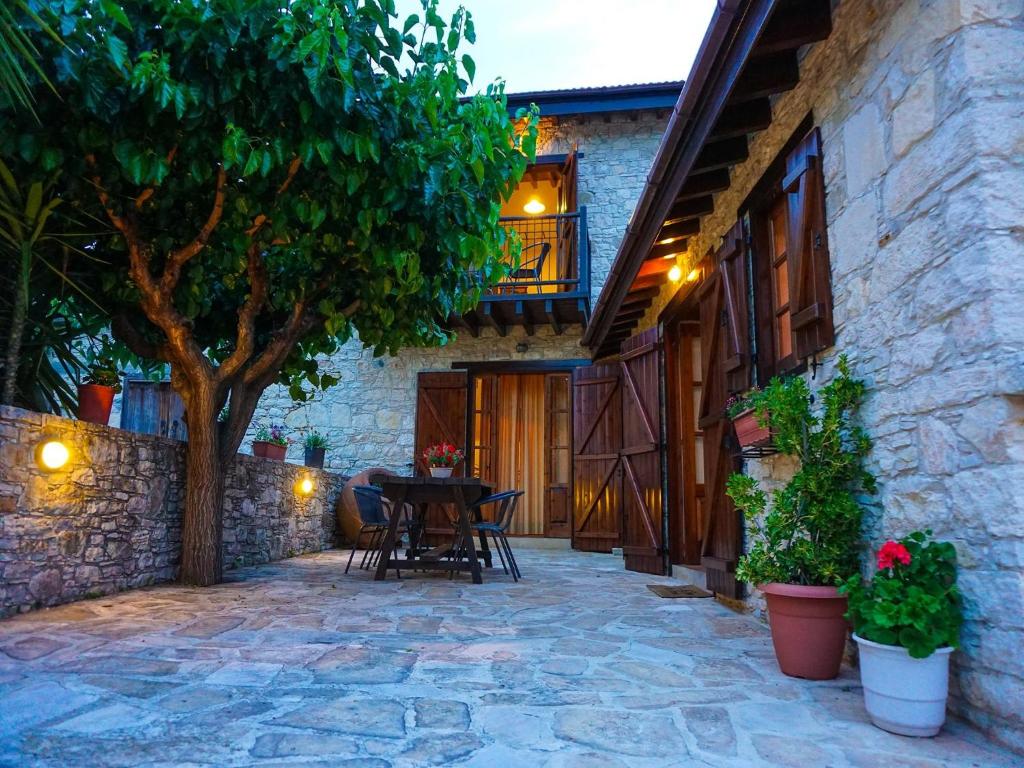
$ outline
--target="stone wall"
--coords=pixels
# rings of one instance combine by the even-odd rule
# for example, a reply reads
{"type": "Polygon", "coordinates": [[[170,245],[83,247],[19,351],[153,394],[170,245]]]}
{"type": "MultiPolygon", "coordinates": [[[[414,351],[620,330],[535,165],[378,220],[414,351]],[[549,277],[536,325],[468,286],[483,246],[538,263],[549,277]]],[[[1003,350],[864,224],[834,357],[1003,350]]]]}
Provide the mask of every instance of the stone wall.
{"type": "MultiPolygon", "coordinates": [[[[691,253],[701,255],[735,222],[737,208],[808,112],[822,131],[837,342],[815,384],[828,380],[836,352],[849,353],[856,373],[871,389],[863,417],[876,443],[870,462],[881,488],[870,522],[870,546],[919,528],[932,528],[937,536],[954,542],[959,552],[966,613],[962,652],[955,655],[954,709],[1014,748],[1024,751],[1024,660],[1019,652],[1024,636],[1024,196],[1024,2],[1017,0],[846,0],[836,4],[832,37],[810,49],[801,65],[801,84],[774,104],[774,124],[752,141],[750,159],[734,170],[731,190],[716,197],[715,214],[706,218],[691,253]]],[[[747,471],[770,481],[785,478],[782,461],[752,462],[747,471]]],[[[668,290],[645,320],[648,327],[669,297],[668,290]]]]}
{"type": "MultiPolygon", "coordinates": [[[[0,408],[0,616],[175,579],[180,555],[182,502],[184,494],[184,443],[12,408],[0,408]],[[65,469],[44,473],[34,461],[35,448],[42,440],[57,437],[70,447],[73,455],[65,469]]],[[[334,542],[334,501],[343,483],[336,474],[240,455],[227,476],[224,511],[224,563],[226,569],[329,548],[334,542]],[[313,477],[317,490],[308,498],[297,496],[293,486],[307,472],[313,477]]]]}
{"type": "MultiPolygon", "coordinates": [[[[417,372],[449,370],[455,361],[514,361],[578,359],[588,356],[580,345],[581,327],[569,326],[560,337],[548,326],[538,326],[534,336],[527,336],[522,328],[510,327],[506,338],[483,328],[478,339],[463,333],[455,342],[439,349],[408,349],[395,356],[375,359],[356,339],[343,346],[337,354],[320,362],[321,368],[341,377],[338,385],[303,405],[294,403],[284,387],[271,387],[261,400],[245,443],[249,443],[260,423],[283,423],[296,434],[311,427],[326,433],[332,446],[327,455],[327,466],[350,475],[374,465],[405,473],[413,461],[417,372]],[[526,344],[526,351],[516,351],[519,344],[526,344]]],[[[537,155],[567,154],[575,144],[583,155],[578,168],[578,204],[587,206],[592,252],[592,285],[594,297],[601,288],[640,193],[667,120],[668,111],[652,111],[633,114],[597,115],[541,119],[537,155]]],[[[299,460],[303,448],[298,443],[290,448],[289,458],[299,460]]]]}

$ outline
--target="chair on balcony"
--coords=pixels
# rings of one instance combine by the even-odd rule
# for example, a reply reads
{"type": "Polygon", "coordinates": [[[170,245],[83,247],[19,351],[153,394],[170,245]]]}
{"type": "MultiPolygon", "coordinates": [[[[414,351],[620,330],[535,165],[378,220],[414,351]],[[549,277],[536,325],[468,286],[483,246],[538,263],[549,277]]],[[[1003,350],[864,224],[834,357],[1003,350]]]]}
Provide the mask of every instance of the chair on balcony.
{"type": "Polygon", "coordinates": [[[523,247],[521,254],[520,267],[509,274],[510,279],[515,281],[511,286],[513,293],[521,293],[526,291],[527,286],[518,283],[539,283],[542,279],[544,265],[552,248],[551,242],[533,242],[523,247]]]}

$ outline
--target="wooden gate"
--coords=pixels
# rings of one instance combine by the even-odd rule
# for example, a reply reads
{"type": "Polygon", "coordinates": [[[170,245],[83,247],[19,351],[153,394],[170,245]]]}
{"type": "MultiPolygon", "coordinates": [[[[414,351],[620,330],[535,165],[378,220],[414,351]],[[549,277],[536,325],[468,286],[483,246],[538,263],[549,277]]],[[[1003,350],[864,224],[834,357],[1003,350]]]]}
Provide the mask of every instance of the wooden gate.
{"type": "Polygon", "coordinates": [[[661,409],[660,404],[660,351],[658,330],[656,326],[623,342],[621,354],[623,446],[621,450],[621,466],[624,477],[623,500],[623,550],[626,570],[660,574],[665,572],[663,536],[661,409]]]}
{"type": "MultiPolygon", "coordinates": [[[[451,371],[447,372],[420,372],[418,378],[414,458],[415,475],[429,475],[429,469],[423,459],[423,453],[431,445],[442,442],[449,442],[459,447],[466,446],[466,419],[468,404],[467,371],[451,371]]],[[[437,538],[451,535],[451,530],[444,507],[431,505],[426,514],[427,542],[437,543],[437,538]]],[[[455,470],[454,476],[464,476],[466,462],[462,462],[455,470]]]]}
{"type": "Polygon", "coordinates": [[[181,399],[168,381],[159,381],[126,379],[123,389],[120,428],[141,433],[157,435],[183,440],[187,440],[187,430],[184,418],[184,405],[181,399]]]}
{"type": "Polygon", "coordinates": [[[622,473],[620,467],[620,453],[622,446],[622,402],[620,365],[616,363],[575,369],[573,377],[573,548],[589,551],[609,552],[621,544],[622,473]]]}

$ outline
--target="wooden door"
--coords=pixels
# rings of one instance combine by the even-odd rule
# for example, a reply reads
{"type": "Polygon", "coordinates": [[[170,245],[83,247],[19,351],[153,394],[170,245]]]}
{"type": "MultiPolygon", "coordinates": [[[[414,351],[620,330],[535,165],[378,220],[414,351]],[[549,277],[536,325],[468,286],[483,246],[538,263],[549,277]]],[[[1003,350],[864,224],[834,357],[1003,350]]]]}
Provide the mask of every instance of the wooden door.
{"type": "Polygon", "coordinates": [[[738,469],[737,459],[731,448],[732,426],[725,413],[725,404],[729,394],[728,379],[736,376],[735,341],[732,337],[725,293],[728,285],[720,269],[716,269],[699,289],[702,369],[701,377],[702,385],[698,425],[703,432],[704,452],[705,502],[701,537],[701,564],[705,569],[708,589],[731,598],[741,597],[741,584],[735,580],[735,569],[742,545],[742,528],[738,513],[725,491],[725,484],[729,475],[738,469]]]}
{"type": "Polygon", "coordinates": [[[660,347],[657,326],[633,337],[623,343],[621,353],[622,400],[622,432],[621,466],[624,479],[623,496],[623,549],[626,569],[657,574],[665,573],[663,536],[661,406],[660,391],[660,347]]]}
{"type": "MultiPolygon", "coordinates": [[[[414,459],[415,475],[429,475],[429,469],[423,459],[423,453],[431,445],[441,442],[448,442],[464,449],[467,445],[468,376],[466,371],[448,371],[444,372],[421,372],[418,376],[414,459]]],[[[426,529],[429,543],[437,543],[438,537],[449,536],[451,531],[446,510],[439,506],[431,506],[426,513],[426,529]]],[[[465,476],[466,461],[456,467],[453,476],[465,476]]]]}
{"type": "Polygon", "coordinates": [[[545,381],[545,448],[546,452],[545,471],[545,506],[544,535],[549,537],[568,538],[572,534],[570,508],[572,465],[572,437],[571,382],[569,373],[547,374],[545,381]]]}
{"type": "Polygon", "coordinates": [[[493,374],[482,374],[474,377],[471,410],[472,427],[471,432],[471,452],[469,460],[472,475],[493,484],[497,481],[497,453],[498,449],[497,432],[497,407],[498,377],[493,374]]]}
{"type": "Polygon", "coordinates": [[[666,326],[666,380],[669,501],[668,505],[670,541],[669,546],[670,562],[699,567],[701,558],[701,537],[704,526],[704,434],[699,425],[699,410],[703,383],[701,379],[703,373],[699,319],[691,319],[692,313],[688,310],[683,319],[675,320],[666,326]]]}
{"type": "Polygon", "coordinates": [[[135,380],[127,379],[123,388],[120,425],[121,429],[173,438],[183,440],[187,440],[187,430],[184,418],[184,403],[167,381],[135,380]]]}
{"type": "Polygon", "coordinates": [[[620,466],[620,453],[622,446],[622,404],[620,363],[577,368],[573,376],[573,548],[589,551],[608,552],[621,544],[622,473],[620,466]]]}

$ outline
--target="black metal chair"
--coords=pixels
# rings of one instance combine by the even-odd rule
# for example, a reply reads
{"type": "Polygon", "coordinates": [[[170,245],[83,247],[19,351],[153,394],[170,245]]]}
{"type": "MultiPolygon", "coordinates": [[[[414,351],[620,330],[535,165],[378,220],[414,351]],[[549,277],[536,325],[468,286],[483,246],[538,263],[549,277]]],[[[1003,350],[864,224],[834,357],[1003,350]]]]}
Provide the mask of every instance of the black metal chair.
{"type": "Polygon", "coordinates": [[[520,267],[510,273],[509,277],[513,282],[509,286],[513,292],[525,291],[529,283],[539,283],[542,279],[544,265],[552,247],[551,243],[546,241],[532,243],[523,247],[520,259],[520,267]],[[528,251],[540,250],[537,254],[527,258],[528,251]]]}
{"type": "Polygon", "coordinates": [[[360,530],[354,539],[350,557],[344,572],[348,573],[360,541],[367,532],[371,535],[360,564],[359,568],[373,567],[380,555],[380,551],[389,522],[389,518],[385,508],[385,502],[380,489],[375,486],[354,486],[353,490],[361,523],[360,530]]]}
{"type": "MultiPolygon", "coordinates": [[[[512,522],[514,513],[520,498],[525,494],[521,491],[510,490],[481,498],[469,506],[471,512],[486,506],[496,505],[494,519],[471,523],[471,527],[475,532],[486,536],[490,534],[503,567],[504,573],[512,573],[514,581],[518,581],[522,575],[511,549],[506,534],[512,522]]],[[[456,556],[462,557],[466,544],[460,540],[455,548],[456,556]]],[[[470,546],[475,546],[475,542],[470,542],[470,546]]]]}

